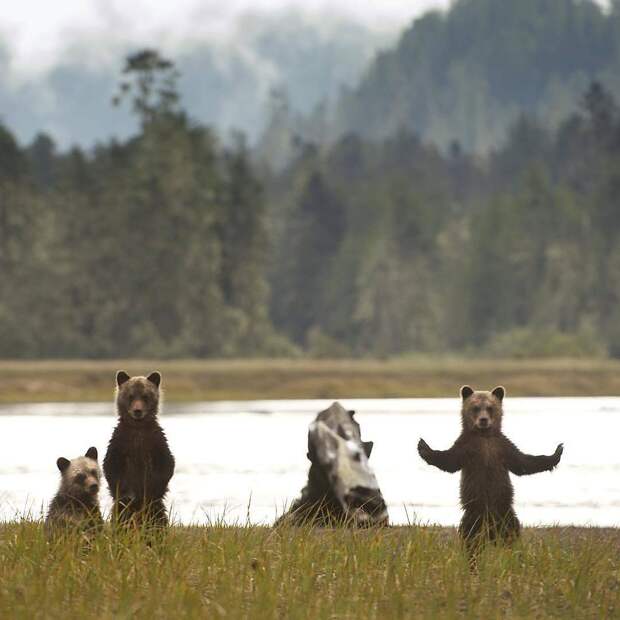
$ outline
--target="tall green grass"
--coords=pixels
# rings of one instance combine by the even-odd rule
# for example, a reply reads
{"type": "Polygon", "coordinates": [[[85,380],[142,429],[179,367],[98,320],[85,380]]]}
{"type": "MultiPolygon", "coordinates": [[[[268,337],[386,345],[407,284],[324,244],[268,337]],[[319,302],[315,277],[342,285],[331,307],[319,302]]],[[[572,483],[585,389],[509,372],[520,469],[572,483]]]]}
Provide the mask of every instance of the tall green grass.
{"type": "Polygon", "coordinates": [[[536,617],[589,618],[620,617],[620,534],[618,530],[580,529],[528,529],[512,549],[489,547],[481,556],[477,573],[472,573],[453,529],[410,527],[357,531],[343,529],[317,530],[306,528],[227,527],[217,523],[207,527],[171,527],[160,541],[134,532],[116,532],[108,527],[93,540],[91,548],[86,550],[75,537],[49,544],[39,522],[23,521],[0,526],[0,618],[326,618],[397,618],[401,617],[464,618],[536,617]]]}

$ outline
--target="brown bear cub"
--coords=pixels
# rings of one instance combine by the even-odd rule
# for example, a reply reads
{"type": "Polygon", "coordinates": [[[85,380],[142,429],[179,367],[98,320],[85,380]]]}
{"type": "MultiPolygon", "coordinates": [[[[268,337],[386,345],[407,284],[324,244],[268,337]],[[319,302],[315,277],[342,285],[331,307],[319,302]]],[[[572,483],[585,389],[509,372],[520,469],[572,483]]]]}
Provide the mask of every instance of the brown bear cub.
{"type": "Polygon", "coordinates": [[[491,392],[474,390],[467,385],[461,388],[462,406],[462,432],[451,448],[444,451],[432,450],[422,438],[418,443],[418,452],[426,462],[444,471],[452,473],[461,470],[460,497],[464,514],[458,531],[470,550],[485,539],[509,542],[519,536],[520,525],[513,507],[513,489],[508,472],[521,476],[552,470],[559,464],[564,445],[559,444],[552,456],[535,456],[522,453],[502,432],[501,428],[503,411],[502,404],[505,394],[504,387],[497,387],[491,392]]]}
{"type": "Polygon", "coordinates": [[[153,371],[148,377],[130,377],[125,371],[118,371],[116,378],[117,385],[116,402],[119,421],[112,435],[103,464],[104,473],[114,500],[114,516],[122,523],[142,524],[164,526],[168,524],[168,517],[163,500],[168,490],[168,484],[174,472],[175,461],[157,417],[159,411],[161,374],[153,371]]]}
{"type": "Polygon", "coordinates": [[[51,501],[45,523],[45,529],[49,538],[70,531],[80,532],[88,538],[103,525],[98,496],[100,485],[101,470],[97,461],[98,457],[97,449],[91,446],[85,455],[71,460],[61,457],[57,461],[57,466],[61,474],[61,482],[58,492],[51,501]]]}

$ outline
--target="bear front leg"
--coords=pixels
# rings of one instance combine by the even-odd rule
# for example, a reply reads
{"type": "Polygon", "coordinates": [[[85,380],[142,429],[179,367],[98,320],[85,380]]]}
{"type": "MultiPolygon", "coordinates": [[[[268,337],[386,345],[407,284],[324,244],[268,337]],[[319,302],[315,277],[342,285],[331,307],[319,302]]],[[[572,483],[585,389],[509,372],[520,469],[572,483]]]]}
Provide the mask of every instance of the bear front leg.
{"type": "Polygon", "coordinates": [[[164,497],[168,489],[168,483],[170,479],[167,475],[163,475],[160,473],[153,472],[148,481],[146,497],[150,500],[158,500],[164,497]]]}
{"type": "Polygon", "coordinates": [[[107,451],[103,463],[103,472],[109,488],[110,493],[115,501],[118,501],[123,495],[122,483],[123,477],[123,464],[125,459],[124,455],[115,444],[114,434],[107,451]]]}
{"type": "Polygon", "coordinates": [[[420,439],[418,446],[418,452],[422,459],[429,464],[449,473],[454,473],[462,468],[462,452],[456,442],[450,449],[443,451],[431,449],[423,439],[420,439]]]}
{"type": "Polygon", "coordinates": [[[507,444],[507,461],[508,469],[514,474],[519,476],[524,475],[530,475],[546,471],[551,471],[559,464],[563,451],[563,444],[559,444],[552,455],[531,455],[523,453],[509,441],[507,444]]]}
{"type": "Polygon", "coordinates": [[[169,450],[161,454],[158,458],[154,459],[153,466],[148,483],[148,496],[151,500],[156,499],[160,499],[164,497],[168,490],[168,485],[174,473],[175,462],[173,457],[169,450]]]}

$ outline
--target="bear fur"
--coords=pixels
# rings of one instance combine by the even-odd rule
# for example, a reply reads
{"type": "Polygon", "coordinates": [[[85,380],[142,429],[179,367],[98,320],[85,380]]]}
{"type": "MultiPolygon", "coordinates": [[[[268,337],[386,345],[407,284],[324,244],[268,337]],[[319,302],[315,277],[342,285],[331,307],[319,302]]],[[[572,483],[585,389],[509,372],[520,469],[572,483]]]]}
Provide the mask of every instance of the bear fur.
{"type": "Polygon", "coordinates": [[[100,485],[101,472],[98,462],[98,455],[96,447],[90,447],[85,455],[70,460],[63,457],[58,458],[57,466],[61,474],[61,482],[57,493],[50,503],[45,523],[45,530],[49,538],[70,531],[75,531],[79,532],[88,538],[103,526],[103,520],[101,514],[98,496],[100,485]]]}
{"type": "Polygon", "coordinates": [[[485,539],[510,542],[520,535],[520,524],[513,507],[513,487],[510,479],[509,472],[519,476],[553,470],[558,464],[563,452],[563,445],[559,444],[552,456],[535,456],[522,453],[502,432],[503,401],[506,390],[500,386],[491,391],[474,391],[470,386],[463,386],[461,390],[462,406],[462,431],[452,447],[446,451],[432,450],[424,440],[420,439],[418,449],[420,456],[429,464],[451,473],[461,470],[460,499],[464,513],[458,530],[470,550],[485,539]]]}
{"type": "Polygon", "coordinates": [[[158,417],[161,394],[160,388],[161,374],[153,371],[148,377],[130,377],[125,371],[118,371],[117,376],[116,406],[119,420],[110,440],[103,464],[104,473],[114,501],[114,517],[122,523],[131,523],[138,526],[142,524],[164,526],[168,525],[168,517],[164,501],[169,482],[174,473],[175,461],[162,428],[159,424],[158,417]]]}

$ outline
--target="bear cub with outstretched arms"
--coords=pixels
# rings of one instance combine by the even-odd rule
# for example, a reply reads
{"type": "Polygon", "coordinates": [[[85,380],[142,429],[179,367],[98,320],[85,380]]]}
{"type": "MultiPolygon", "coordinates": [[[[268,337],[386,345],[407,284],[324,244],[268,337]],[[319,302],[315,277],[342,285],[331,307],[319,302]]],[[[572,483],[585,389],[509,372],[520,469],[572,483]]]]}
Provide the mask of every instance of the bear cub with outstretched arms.
{"type": "Polygon", "coordinates": [[[112,435],[103,464],[104,473],[114,500],[114,517],[122,523],[142,524],[164,526],[169,523],[164,500],[170,480],[174,472],[175,462],[164,433],[158,421],[161,375],[156,371],[145,377],[141,376],[131,377],[124,371],[119,371],[116,376],[116,404],[119,421],[112,435]]]}
{"type": "Polygon", "coordinates": [[[459,529],[459,533],[470,549],[483,538],[509,542],[519,536],[520,524],[513,507],[513,490],[509,472],[519,476],[553,470],[559,463],[564,447],[560,443],[552,456],[535,456],[523,453],[502,433],[503,400],[506,390],[500,386],[491,391],[474,391],[470,386],[463,386],[461,390],[462,404],[462,432],[450,449],[444,451],[431,449],[423,439],[419,441],[418,452],[427,463],[447,472],[461,471],[460,498],[464,512],[459,529]]]}

